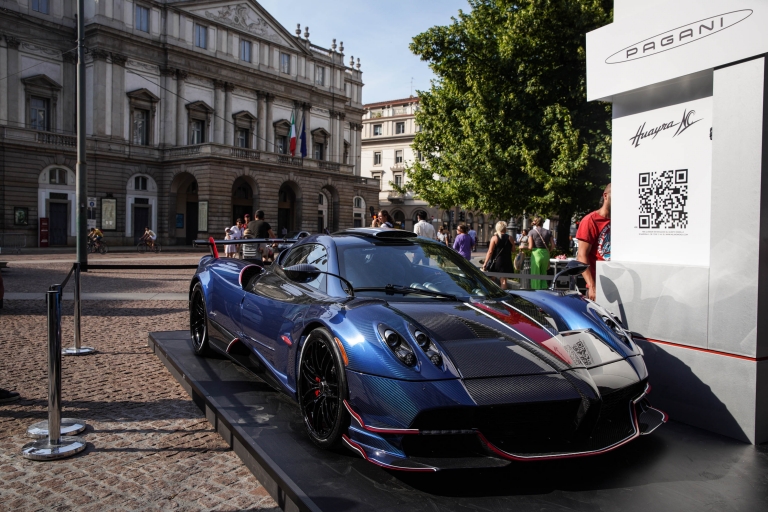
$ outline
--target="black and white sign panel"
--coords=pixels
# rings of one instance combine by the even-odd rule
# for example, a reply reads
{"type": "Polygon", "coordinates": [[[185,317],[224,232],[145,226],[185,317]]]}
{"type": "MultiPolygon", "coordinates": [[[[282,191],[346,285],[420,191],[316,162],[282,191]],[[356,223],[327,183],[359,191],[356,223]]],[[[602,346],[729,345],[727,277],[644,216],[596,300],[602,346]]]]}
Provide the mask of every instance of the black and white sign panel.
{"type": "Polygon", "coordinates": [[[616,261],[709,266],[712,147],[712,97],[616,119],[613,123],[612,206],[612,260],[616,261]]]}

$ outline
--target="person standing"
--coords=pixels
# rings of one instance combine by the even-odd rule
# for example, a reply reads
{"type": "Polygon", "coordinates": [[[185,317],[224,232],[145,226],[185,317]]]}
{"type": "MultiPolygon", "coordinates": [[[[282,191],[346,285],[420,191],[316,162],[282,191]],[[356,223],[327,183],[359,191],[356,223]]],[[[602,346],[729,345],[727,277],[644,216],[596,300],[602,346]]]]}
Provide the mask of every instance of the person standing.
{"type": "MultiPolygon", "coordinates": [[[[243,235],[243,223],[242,219],[238,218],[235,225],[231,227],[226,230],[227,239],[232,240],[238,240],[242,239],[243,235]]],[[[233,258],[237,258],[239,254],[239,245],[232,244],[225,246],[225,253],[227,257],[233,258]]]]}
{"type": "MultiPolygon", "coordinates": [[[[276,237],[269,224],[264,219],[265,213],[261,210],[257,210],[254,215],[255,219],[252,221],[247,226],[254,238],[259,239],[275,239],[276,237]]],[[[260,243],[256,245],[256,250],[258,254],[262,254],[262,244],[260,243]]]]}
{"type": "Polygon", "coordinates": [[[468,230],[466,225],[459,225],[457,229],[457,235],[453,244],[453,248],[467,260],[471,260],[472,244],[472,239],[467,232],[468,230]]]}
{"type": "MultiPolygon", "coordinates": [[[[487,253],[481,270],[485,271],[503,273],[512,273],[512,258],[513,244],[511,238],[506,234],[507,224],[503,221],[498,221],[495,226],[495,234],[491,239],[487,253]]],[[[507,289],[507,278],[500,278],[501,289],[507,289]]]]}
{"type": "Polygon", "coordinates": [[[600,208],[586,215],[580,222],[576,236],[578,243],[578,261],[589,265],[590,267],[583,275],[587,284],[589,299],[594,301],[596,297],[596,261],[610,261],[611,219],[611,184],[608,184],[604,190],[601,200],[600,208]]]}
{"type": "Polygon", "coordinates": [[[422,212],[417,213],[418,222],[414,226],[413,232],[419,236],[420,236],[434,240],[436,239],[436,235],[434,227],[426,221],[426,213],[422,212]]]}
{"type": "Polygon", "coordinates": [[[529,233],[528,229],[523,229],[521,232],[519,237],[517,241],[519,245],[520,249],[527,249],[528,247],[528,233],[529,233]]]}
{"type": "Polygon", "coordinates": [[[281,236],[284,238],[286,238],[288,233],[288,229],[285,227],[283,227],[281,231],[281,236]]]}
{"type": "MultiPolygon", "coordinates": [[[[554,252],[554,246],[551,232],[549,230],[542,228],[543,219],[539,216],[535,216],[532,221],[533,227],[530,231],[528,237],[528,247],[531,251],[531,269],[530,271],[532,275],[545,275],[549,269],[550,249],[554,252]]],[[[531,289],[547,289],[547,280],[531,279],[531,289]]]]}
{"type": "Polygon", "coordinates": [[[472,251],[476,251],[477,239],[477,232],[472,228],[471,228],[468,233],[472,240],[472,251]]]}
{"type": "Polygon", "coordinates": [[[387,210],[381,210],[378,215],[379,228],[380,227],[394,228],[394,224],[390,215],[387,210]]]}

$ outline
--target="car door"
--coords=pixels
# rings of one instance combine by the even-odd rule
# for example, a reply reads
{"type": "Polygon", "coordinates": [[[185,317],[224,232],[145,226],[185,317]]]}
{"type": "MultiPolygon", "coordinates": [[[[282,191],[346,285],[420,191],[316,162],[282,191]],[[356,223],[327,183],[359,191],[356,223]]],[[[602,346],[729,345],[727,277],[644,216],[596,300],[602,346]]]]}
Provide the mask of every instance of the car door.
{"type": "Polygon", "coordinates": [[[217,263],[211,270],[210,296],[211,300],[208,306],[208,311],[211,329],[209,334],[212,342],[221,350],[226,350],[229,344],[237,335],[239,329],[241,310],[240,306],[245,293],[240,285],[239,280],[241,266],[233,262],[222,261],[217,263]]]}
{"type": "MultiPolygon", "coordinates": [[[[265,274],[248,287],[241,313],[241,329],[244,336],[267,368],[284,386],[288,386],[289,365],[295,354],[297,340],[293,339],[296,328],[303,323],[304,314],[311,305],[324,299],[325,276],[315,279],[312,283],[300,284],[289,280],[276,264],[271,271],[265,274]]],[[[327,267],[327,252],[321,244],[305,244],[292,249],[283,262],[285,267],[297,264],[315,262],[319,269],[327,267]]]]}

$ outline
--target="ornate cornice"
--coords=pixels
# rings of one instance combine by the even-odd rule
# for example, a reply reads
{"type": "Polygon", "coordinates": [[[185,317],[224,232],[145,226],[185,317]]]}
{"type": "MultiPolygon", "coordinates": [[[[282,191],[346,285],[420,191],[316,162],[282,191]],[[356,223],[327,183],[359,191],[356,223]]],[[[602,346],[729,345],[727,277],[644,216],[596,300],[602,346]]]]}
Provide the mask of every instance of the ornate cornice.
{"type": "Polygon", "coordinates": [[[20,44],[20,40],[14,37],[6,35],[7,36],[4,36],[8,48],[14,49],[18,49],[18,48],[20,44]]]}
{"type": "Polygon", "coordinates": [[[176,74],[176,79],[179,80],[186,80],[190,74],[186,71],[177,69],[175,72],[176,74]]]}
{"type": "Polygon", "coordinates": [[[111,60],[113,64],[116,64],[124,67],[125,66],[128,59],[127,57],[116,53],[111,53],[111,60]]]}
{"type": "Polygon", "coordinates": [[[229,93],[233,92],[235,88],[235,85],[231,83],[227,82],[225,83],[224,84],[224,90],[229,93]]]}
{"type": "Polygon", "coordinates": [[[65,52],[62,54],[62,58],[65,63],[73,64],[77,64],[78,58],[77,54],[72,51],[68,51],[70,52],[65,52]]]}
{"type": "Polygon", "coordinates": [[[90,52],[90,54],[94,60],[105,60],[110,56],[109,52],[105,51],[106,50],[95,48],[97,49],[90,49],[89,54],[90,52]]]}

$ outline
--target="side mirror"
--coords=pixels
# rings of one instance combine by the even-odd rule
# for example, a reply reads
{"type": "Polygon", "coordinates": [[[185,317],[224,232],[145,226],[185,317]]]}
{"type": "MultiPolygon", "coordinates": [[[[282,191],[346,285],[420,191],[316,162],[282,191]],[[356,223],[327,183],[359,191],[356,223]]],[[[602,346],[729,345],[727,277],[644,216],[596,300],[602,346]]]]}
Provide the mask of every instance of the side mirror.
{"type": "Polygon", "coordinates": [[[553,290],[557,281],[561,277],[571,277],[570,290],[575,289],[575,277],[585,272],[590,266],[577,260],[570,260],[565,269],[556,274],[552,282],[550,289],[553,290]]]}
{"type": "Polygon", "coordinates": [[[312,281],[318,277],[322,273],[319,269],[312,265],[306,264],[300,264],[282,268],[283,271],[290,280],[301,283],[307,283],[312,281]]]}

